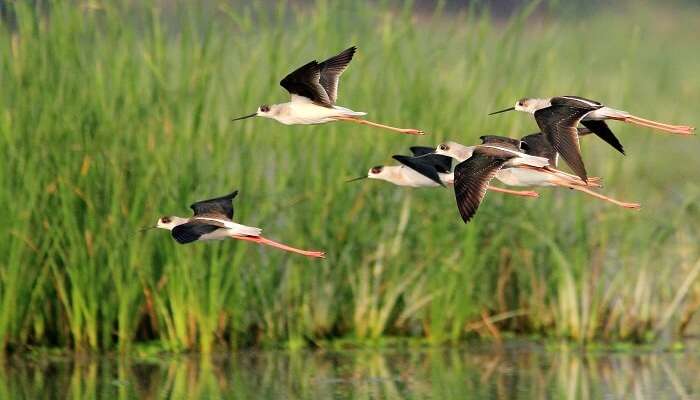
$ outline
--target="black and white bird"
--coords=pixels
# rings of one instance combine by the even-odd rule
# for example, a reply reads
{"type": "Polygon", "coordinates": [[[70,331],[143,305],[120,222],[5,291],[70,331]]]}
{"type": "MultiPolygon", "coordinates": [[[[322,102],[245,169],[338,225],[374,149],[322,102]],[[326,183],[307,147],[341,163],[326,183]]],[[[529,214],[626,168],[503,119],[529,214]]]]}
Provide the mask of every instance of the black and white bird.
{"type": "Polygon", "coordinates": [[[335,104],[337,99],[339,79],[352,59],[357,47],[353,46],[330,58],[320,63],[315,60],[311,61],[292,72],[280,81],[280,85],[290,93],[291,101],[286,103],[267,105],[261,105],[255,113],[234,119],[234,121],[257,116],[273,119],[285,125],[307,124],[321,124],[336,121],[344,121],[367,125],[407,134],[423,135],[423,130],[399,128],[373,122],[361,118],[366,112],[357,112],[335,104]]]}
{"type": "MultiPolygon", "coordinates": [[[[640,209],[640,204],[623,202],[591,190],[587,187],[601,187],[599,178],[590,176],[587,184],[578,177],[553,168],[557,162],[556,152],[540,132],[524,136],[520,140],[506,137],[490,135],[481,137],[483,144],[497,144],[519,146],[521,150],[528,154],[549,159],[550,166],[543,168],[525,167],[511,168],[504,167],[497,172],[496,178],[503,183],[510,186],[533,187],[539,187],[558,186],[580,191],[589,195],[625,208],[634,209],[640,209]]],[[[579,135],[585,135],[589,133],[585,130],[580,130],[579,135]]]]}
{"type": "Polygon", "coordinates": [[[474,216],[488,189],[491,181],[503,167],[528,167],[543,168],[549,166],[549,161],[545,158],[525,154],[515,145],[511,143],[496,143],[473,146],[465,146],[455,142],[446,142],[437,146],[435,153],[449,156],[460,162],[454,169],[454,190],[458,208],[462,219],[466,223],[474,216]]]}
{"type": "Polygon", "coordinates": [[[181,245],[198,241],[232,239],[249,241],[314,258],[325,258],[325,252],[303,250],[273,241],[261,236],[262,229],[236,223],[232,220],[234,215],[233,200],[239,192],[235,191],[227,195],[194,203],[190,207],[195,214],[188,218],[173,216],[164,216],[159,218],[154,228],[168,229],[173,237],[181,245]]]}
{"type": "Polygon", "coordinates": [[[454,172],[454,189],[457,206],[462,219],[465,223],[469,222],[475,214],[484,198],[490,182],[504,165],[518,156],[512,152],[493,146],[476,146],[473,150],[471,156],[456,166],[454,172]]]}
{"type": "MultiPolygon", "coordinates": [[[[347,182],[368,178],[386,181],[398,186],[409,187],[443,187],[454,184],[454,175],[452,171],[452,157],[435,153],[435,149],[428,147],[414,146],[410,148],[413,156],[397,155],[392,157],[402,165],[385,166],[381,165],[370,168],[367,175],[352,179],[347,182]]],[[[536,197],[539,195],[532,191],[522,191],[510,190],[497,187],[489,187],[488,189],[493,191],[520,196],[536,197]]]]}
{"type": "Polygon", "coordinates": [[[582,180],[587,181],[587,172],[581,156],[576,126],[580,123],[619,151],[624,154],[624,150],[621,144],[607,125],[605,120],[615,120],[660,130],[671,133],[686,135],[692,135],[695,127],[666,124],[641,118],[624,111],[613,109],[595,101],[576,96],[561,96],[549,98],[524,98],[517,101],[513,107],[491,113],[489,115],[515,110],[533,114],[540,129],[553,147],[564,159],[571,168],[582,180]]]}

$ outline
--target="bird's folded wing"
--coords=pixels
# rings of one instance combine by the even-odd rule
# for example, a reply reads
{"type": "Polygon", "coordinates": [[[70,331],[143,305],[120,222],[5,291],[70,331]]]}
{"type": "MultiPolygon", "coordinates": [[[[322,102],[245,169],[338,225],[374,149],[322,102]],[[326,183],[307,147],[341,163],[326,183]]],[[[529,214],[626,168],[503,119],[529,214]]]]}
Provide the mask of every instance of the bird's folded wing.
{"type": "Polygon", "coordinates": [[[205,223],[201,221],[192,221],[176,226],[172,229],[171,234],[175,240],[181,244],[191,243],[199,239],[202,235],[213,232],[221,227],[209,223],[205,223]]]}
{"type": "Polygon", "coordinates": [[[411,169],[432,180],[442,186],[444,186],[443,182],[440,179],[437,169],[433,166],[426,162],[421,158],[416,158],[407,156],[399,155],[394,155],[393,158],[397,161],[411,169]]]}

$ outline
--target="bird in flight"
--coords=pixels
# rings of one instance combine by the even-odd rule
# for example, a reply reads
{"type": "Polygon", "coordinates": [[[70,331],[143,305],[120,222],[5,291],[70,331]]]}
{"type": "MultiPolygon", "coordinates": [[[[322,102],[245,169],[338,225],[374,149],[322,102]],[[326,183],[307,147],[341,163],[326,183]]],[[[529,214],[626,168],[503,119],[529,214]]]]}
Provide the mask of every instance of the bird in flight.
{"type": "Polygon", "coordinates": [[[232,239],[248,241],[277,248],[286,251],[314,258],[325,258],[325,253],[320,251],[311,251],[303,250],[270,240],[262,236],[260,228],[247,226],[233,222],[234,209],[233,200],[239,192],[235,191],[227,195],[194,203],[190,207],[195,214],[188,218],[173,216],[164,216],[159,218],[154,228],[168,229],[173,237],[180,245],[199,241],[232,239]]]}
{"type": "Polygon", "coordinates": [[[672,125],[650,120],[635,116],[625,111],[618,110],[605,106],[599,102],[576,96],[561,96],[549,98],[524,98],[517,101],[514,106],[488,114],[491,115],[515,110],[533,114],[540,129],[552,146],[564,159],[571,168],[582,180],[587,181],[587,172],[581,156],[577,128],[580,123],[620,152],[624,154],[622,145],[607,125],[606,120],[615,120],[681,135],[692,135],[695,128],[683,125],[672,125]]]}
{"type": "MultiPolygon", "coordinates": [[[[628,209],[640,209],[640,204],[620,201],[589,189],[590,187],[601,188],[600,178],[594,177],[588,177],[588,183],[584,182],[577,176],[555,169],[557,162],[557,153],[540,132],[524,136],[521,140],[498,136],[482,136],[481,139],[484,144],[491,144],[512,145],[518,141],[521,150],[530,155],[549,159],[550,166],[543,168],[524,166],[514,168],[504,167],[497,172],[496,179],[509,186],[540,187],[555,186],[564,187],[582,192],[593,197],[603,200],[628,209]]],[[[589,133],[582,130],[578,134],[584,135],[589,133]]]]}
{"type": "MultiPolygon", "coordinates": [[[[410,148],[413,156],[396,155],[392,157],[402,165],[387,166],[381,165],[370,168],[367,175],[352,179],[347,182],[368,178],[386,181],[398,186],[409,187],[436,187],[454,184],[454,174],[452,170],[452,157],[440,154],[435,154],[435,149],[430,147],[414,146],[410,148]]],[[[519,196],[532,197],[538,197],[538,193],[531,191],[520,191],[505,189],[489,185],[488,190],[519,196]]]]}
{"type": "Polygon", "coordinates": [[[357,49],[353,46],[330,58],[320,63],[315,60],[311,61],[292,72],[280,81],[280,85],[291,94],[291,102],[270,105],[266,104],[260,106],[255,113],[233,119],[234,121],[258,116],[273,119],[285,125],[307,124],[321,124],[337,121],[346,121],[390,130],[405,134],[422,135],[423,131],[416,129],[399,128],[365,120],[359,117],[367,114],[363,112],[357,112],[335,104],[337,99],[339,79],[351,61],[357,49]]]}

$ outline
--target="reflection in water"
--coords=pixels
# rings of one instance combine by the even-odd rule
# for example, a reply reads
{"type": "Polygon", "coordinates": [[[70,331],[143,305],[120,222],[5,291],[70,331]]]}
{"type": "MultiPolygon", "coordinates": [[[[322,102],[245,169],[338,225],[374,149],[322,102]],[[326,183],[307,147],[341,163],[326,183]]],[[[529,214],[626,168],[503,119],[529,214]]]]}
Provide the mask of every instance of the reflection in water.
{"type": "Polygon", "coordinates": [[[689,399],[700,393],[700,359],[692,353],[585,353],[564,349],[546,351],[539,346],[518,344],[494,348],[387,350],[363,350],[339,352],[241,352],[211,360],[195,357],[177,357],[165,359],[143,359],[39,360],[13,357],[3,360],[0,370],[0,399],[20,398],[125,399],[329,399],[407,399],[422,398],[445,399],[543,399],[560,398],[583,399],[618,398],[633,399],[670,398],[689,399]]]}

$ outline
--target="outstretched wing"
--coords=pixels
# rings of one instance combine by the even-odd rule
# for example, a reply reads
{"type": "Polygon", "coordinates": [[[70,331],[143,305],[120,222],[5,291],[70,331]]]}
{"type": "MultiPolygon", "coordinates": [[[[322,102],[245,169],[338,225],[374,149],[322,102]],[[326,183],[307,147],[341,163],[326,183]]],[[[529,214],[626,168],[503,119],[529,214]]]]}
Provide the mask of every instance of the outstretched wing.
{"type": "Polygon", "coordinates": [[[305,97],[318,104],[327,107],[332,107],[332,103],[328,96],[325,88],[320,84],[321,74],[320,65],[314,60],[293,71],[280,81],[280,85],[287,90],[290,94],[305,97]]]}
{"type": "MultiPolygon", "coordinates": [[[[581,156],[579,143],[577,126],[584,116],[596,108],[587,106],[583,103],[577,102],[582,107],[574,107],[570,105],[555,105],[554,101],[552,106],[538,110],[534,114],[538,126],[554,149],[560,154],[571,168],[582,180],[587,181],[587,173],[581,156]]],[[[569,104],[575,101],[568,101],[569,104]]]]}
{"type": "Polygon", "coordinates": [[[416,158],[407,156],[399,155],[394,155],[393,158],[402,164],[408,167],[444,187],[444,183],[440,179],[437,169],[433,166],[426,162],[420,158],[416,158]]]}
{"type": "Polygon", "coordinates": [[[471,157],[455,167],[454,178],[454,190],[458,209],[463,220],[466,224],[474,216],[487,191],[488,185],[495,175],[505,162],[514,157],[513,155],[494,149],[477,149],[471,157]]]}
{"type": "Polygon", "coordinates": [[[171,234],[176,241],[181,244],[187,244],[198,240],[202,235],[213,232],[221,227],[199,221],[192,221],[174,227],[171,232],[171,234]]]}
{"type": "Polygon", "coordinates": [[[209,215],[220,216],[224,216],[229,219],[233,219],[234,211],[233,204],[233,200],[239,192],[237,190],[227,195],[194,203],[190,207],[193,211],[195,216],[209,215]]]}
{"type": "Polygon", "coordinates": [[[623,146],[618,139],[610,129],[607,124],[604,120],[582,120],[581,124],[587,128],[596,135],[611,146],[624,155],[625,154],[623,146]]]}
{"type": "Polygon", "coordinates": [[[356,51],[356,47],[352,46],[337,55],[326,60],[318,64],[320,72],[320,84],[325,90],[331,104],[335,104],[337,97],[339,77],[345,70],[352,59],[356,51]]]}

